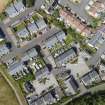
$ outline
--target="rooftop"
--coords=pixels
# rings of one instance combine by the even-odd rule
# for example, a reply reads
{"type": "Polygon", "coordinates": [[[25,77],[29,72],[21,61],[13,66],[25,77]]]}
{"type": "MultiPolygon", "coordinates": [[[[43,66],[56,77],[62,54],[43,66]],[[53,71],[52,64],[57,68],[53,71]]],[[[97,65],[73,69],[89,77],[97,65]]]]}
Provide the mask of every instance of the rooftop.
{"type": "Polygon", "coordinates": [[[14,7],[12,3],[6,10],[5,10],[7,14],[11,17],[16,17],[14,16],[18,15],[18,13],[16,9],[14,7]]]}
{"type": "Polygon", "coordinates": [[[93,36],[93,38],[88,41],[88,45],[92,47],[94,47],[98,49],[103,43],[105,40],[105,26],[103,27],[99,30],[96,32],[95,36],[93,36]]]}
{"type": "Polygon", "coordinates": [[[17,35],[21,38],[25,38],[29,36],[29,33],[27,29],[25,28],[21,30],[22,31],[17,32],[17,35]]]}
{"type": "Polygon", "coordinates": [[[17,62],[15,63],[9,67],[9,73],[12,75],[17,73],[18,72],[22,71],[24,69],[24,65],[20,62],[17,62]]]}
{"type": "Polygon", "coordinates": [[[14,2],[14,5],[16,9],[18,12],[22,12],[25,8],[25,7],[22,2],[23,1],[17,1],[19,2],[14,2]]]}
{"type": "Polygon", "coordinates": [[[47,25],[43,19],[40,19],[36,21],[36,23],[38,27],[39,30],[41,30],[47,27],[47,25]]]}
{"type": "Polygon", "coordinates": [[[5,55],[9,53],[9,49],[5,46],[7,45],[0,45],[0,56],[1,58],[4,54],[5,55]]]}
{"type": "Polygon", "coordinates": [[[37,32],[38,30],[38,28],[35,23],[32,23],[28,25],[28,29],[31,33],[32,34],[37,32]]]}

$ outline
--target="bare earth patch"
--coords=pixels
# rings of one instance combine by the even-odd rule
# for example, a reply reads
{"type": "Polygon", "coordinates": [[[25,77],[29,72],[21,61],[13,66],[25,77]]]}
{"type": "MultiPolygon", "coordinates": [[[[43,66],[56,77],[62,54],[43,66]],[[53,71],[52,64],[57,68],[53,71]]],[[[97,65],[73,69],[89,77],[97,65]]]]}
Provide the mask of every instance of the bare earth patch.
{"type": "Polygon", "coordinates": [[[11,0],[0,0],[0,12],[1,14],[7,5],[11,0]]]}

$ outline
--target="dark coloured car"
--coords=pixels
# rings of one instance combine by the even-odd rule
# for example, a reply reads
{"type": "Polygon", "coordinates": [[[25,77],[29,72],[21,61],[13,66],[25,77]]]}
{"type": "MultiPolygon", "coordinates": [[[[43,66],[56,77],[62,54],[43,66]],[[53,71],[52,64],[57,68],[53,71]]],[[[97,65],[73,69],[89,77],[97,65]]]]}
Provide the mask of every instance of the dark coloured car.
{"type": "Polygon", "coordinates": [[[0,38],[5,38],[5,35],[2,29],[0,27],[0,38]]]}

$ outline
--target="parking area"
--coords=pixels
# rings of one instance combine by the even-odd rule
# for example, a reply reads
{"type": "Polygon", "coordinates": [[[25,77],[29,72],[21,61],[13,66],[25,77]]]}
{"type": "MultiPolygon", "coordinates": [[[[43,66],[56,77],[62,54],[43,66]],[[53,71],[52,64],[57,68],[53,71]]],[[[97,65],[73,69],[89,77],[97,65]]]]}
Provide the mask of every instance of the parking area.
{"type": "Polygon", "coordinates": [[[72,2],[69,0],[60,0],[59,3],[64,6],[67,7],[69,7],[72,11],[73,12],[77,14],[77,16],[85,20],[86,20],[87,23],[91,22],[92,19],[85,10],[86,5],[87,5],[90,0],[81,0],[81,2],[76,4],[72,2]]]}
{"type": "Polygon", "coordinates": [[[45,63],[43,59],[39,57],[37,57],[34,61],[30,62],[30,66],[34,71],[35,72],[38,70],[40,70],[44,68],[45,67],[45,63]]]}
{"type": "Polygon", "coordinates": [[[79,80],[77,79],[90,71],[90,70],[87,65],[85,61],[84,62],[84,58],[80,55],[79,54],[78,61],[76,63],[72,64],[70,64],[70,63],[66,65],[66,68],[71,70],[71,75],[72,73],[77,80],[79,80]]]}

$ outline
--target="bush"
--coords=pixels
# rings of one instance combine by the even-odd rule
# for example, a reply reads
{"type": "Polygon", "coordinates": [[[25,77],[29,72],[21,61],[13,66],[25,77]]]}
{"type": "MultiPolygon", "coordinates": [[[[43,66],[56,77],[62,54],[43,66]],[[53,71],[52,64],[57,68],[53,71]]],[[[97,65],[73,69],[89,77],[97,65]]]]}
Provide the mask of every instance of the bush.
{"type": "Polygon", "coordinates": [[[27,7],[30,8],[28,7],[33,7],[35,3],[35,0],[22,0],[22,1],[26,8],[27,7]]]}

